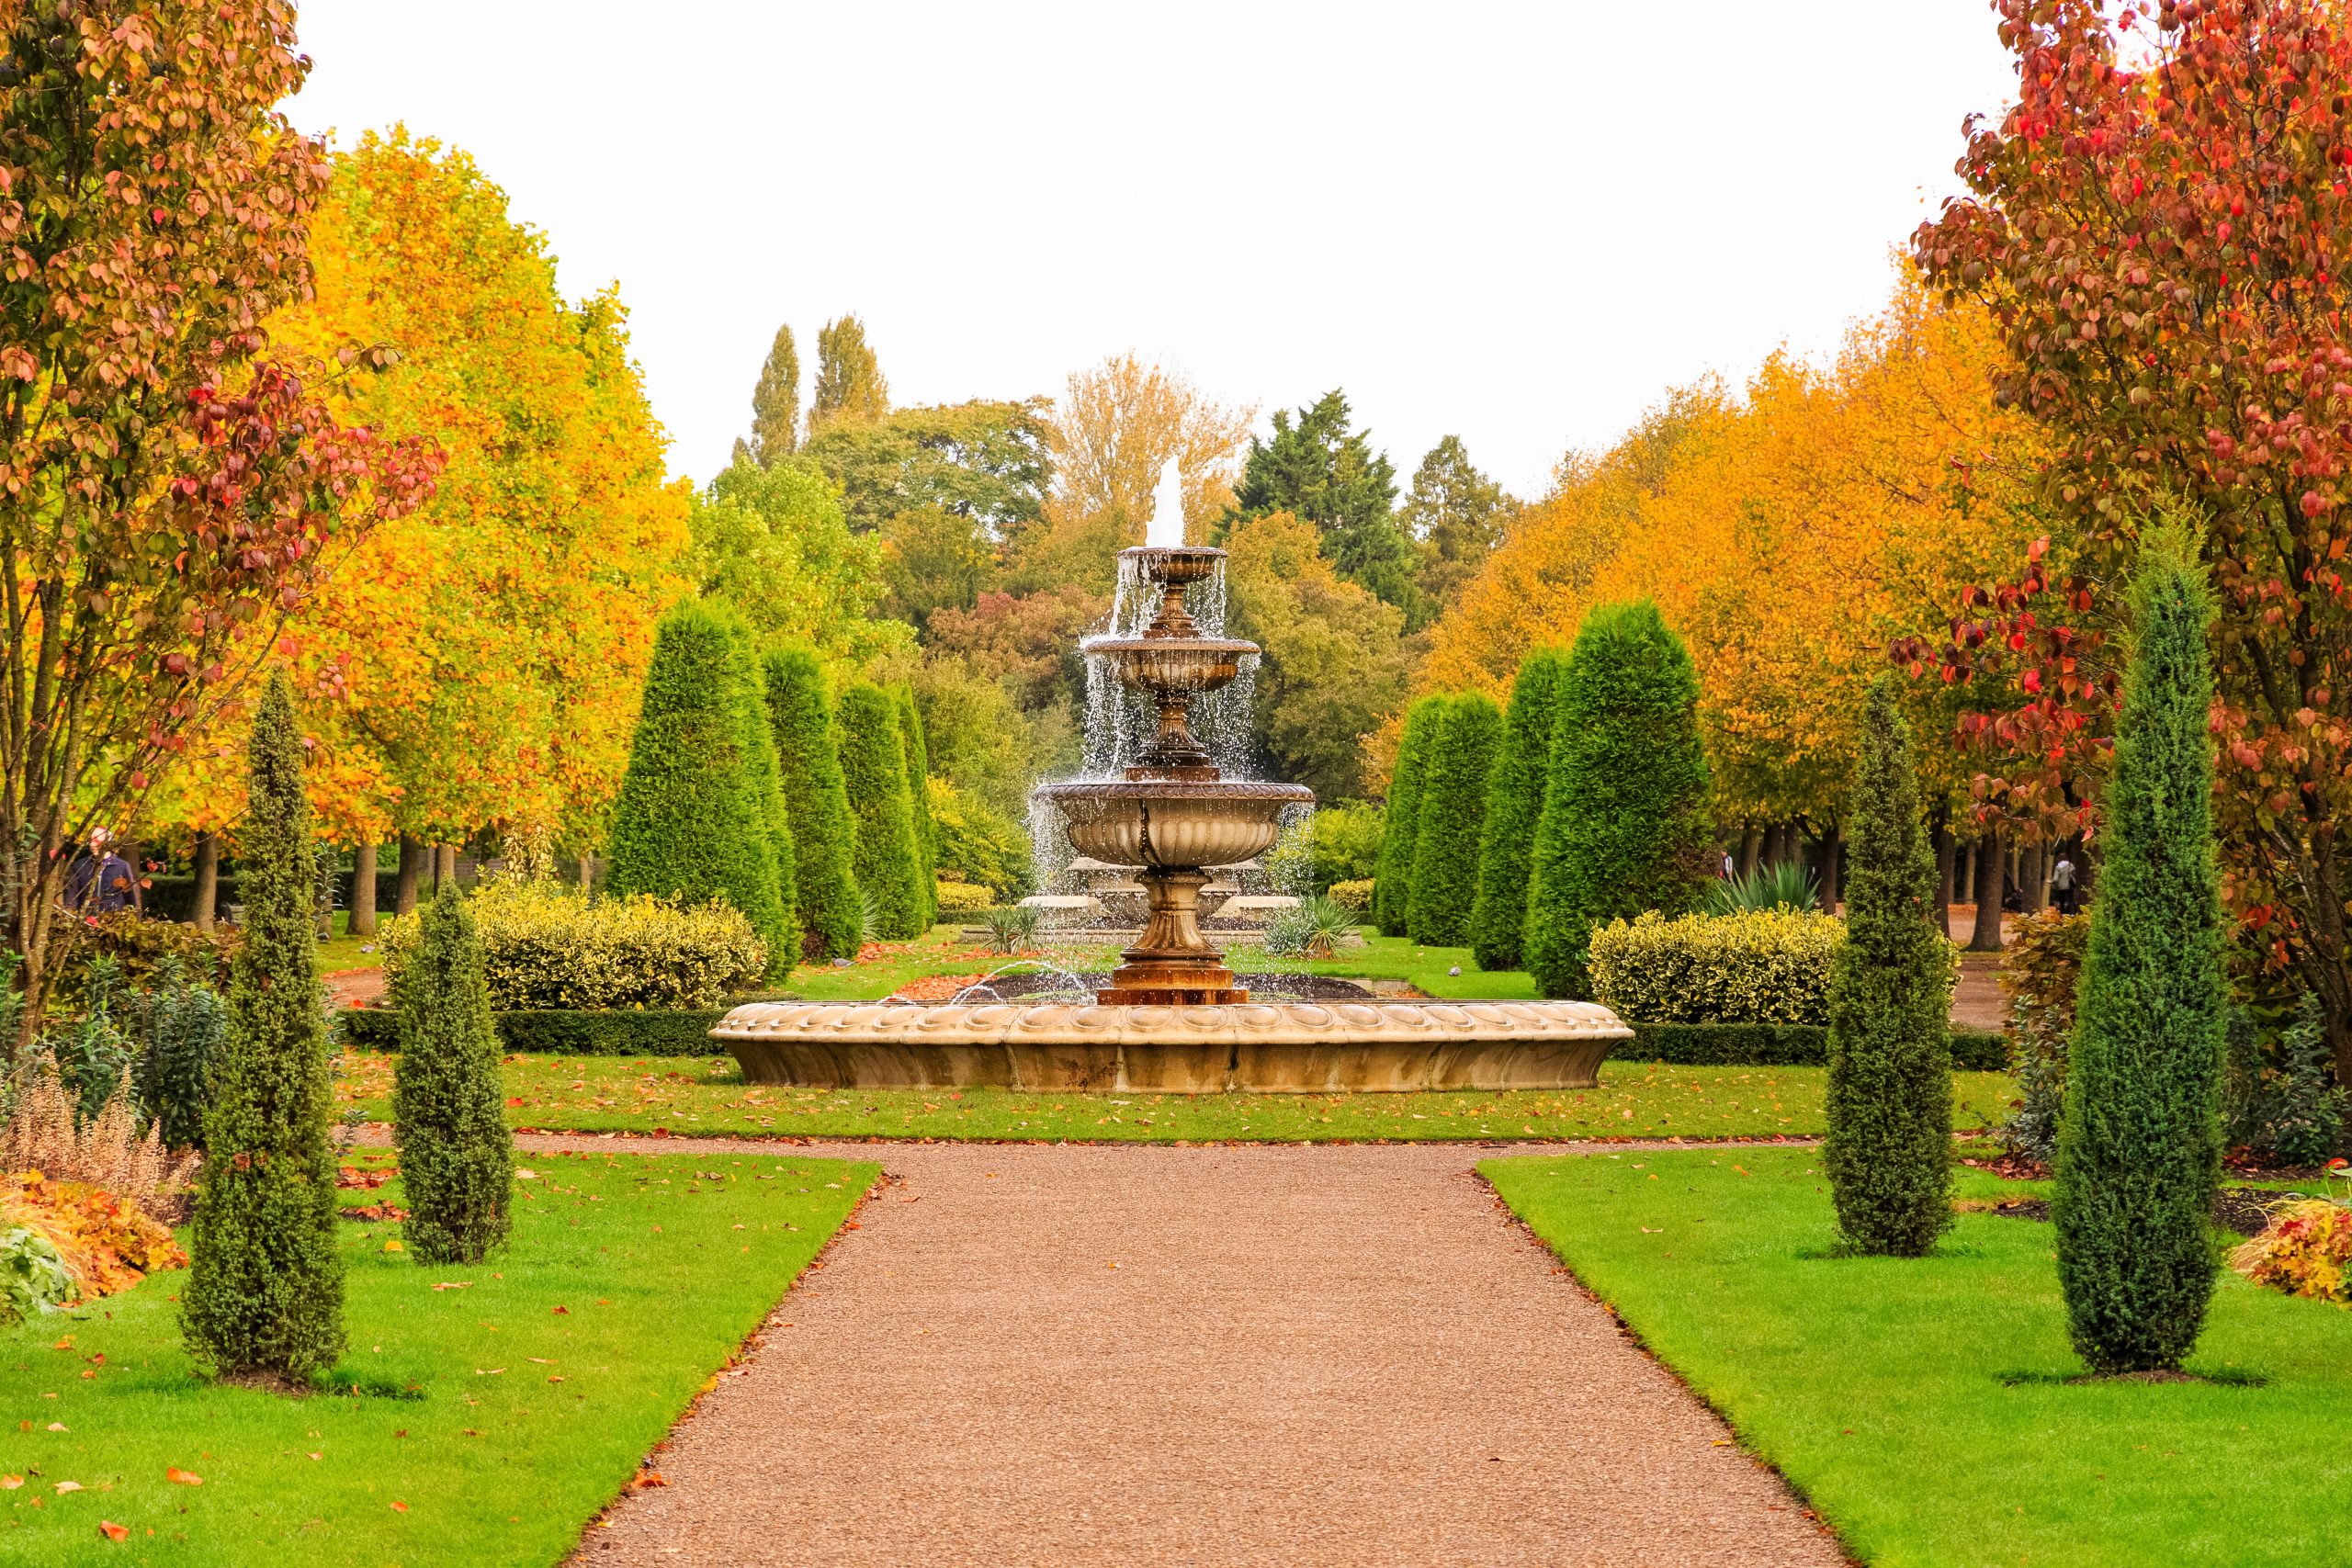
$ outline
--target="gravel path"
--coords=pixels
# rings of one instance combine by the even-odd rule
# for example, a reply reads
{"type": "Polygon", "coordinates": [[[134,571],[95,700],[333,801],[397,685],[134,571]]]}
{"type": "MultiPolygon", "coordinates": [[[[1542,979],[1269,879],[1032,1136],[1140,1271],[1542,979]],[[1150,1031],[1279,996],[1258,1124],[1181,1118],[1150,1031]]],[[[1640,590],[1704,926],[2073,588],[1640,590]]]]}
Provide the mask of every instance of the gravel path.
{"type": "MultiPolygon", "coordinates": [[[[1839,1566],[1846,1559],[1774,1474],[1741,1454],[1718,1419],[1633,1345],[1511,1218],[1470,1170],[1493,1146],[1170,1146],[843,1145],[842,1155],[882,1159],[889,1178],[763,1330],[760,1348],[682,1422],[658,1461],[669,1485],[632,1491],[584,1540],[577,1564],[1272,1564],[1839,1566]]],[[[539,1137],[523,1146],[615,1148],[615,1140],[539,1137]]]]}

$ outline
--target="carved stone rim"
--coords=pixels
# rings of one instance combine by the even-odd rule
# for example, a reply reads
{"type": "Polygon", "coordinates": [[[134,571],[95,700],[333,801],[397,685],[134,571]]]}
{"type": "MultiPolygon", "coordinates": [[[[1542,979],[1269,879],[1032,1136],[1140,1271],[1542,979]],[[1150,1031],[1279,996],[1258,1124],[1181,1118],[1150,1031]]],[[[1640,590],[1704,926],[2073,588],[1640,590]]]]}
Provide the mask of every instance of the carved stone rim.
{"type": "Polygon", "coordinates": [[[1111,781],[1075,781],[1037,786],[1032,793],[1057,802],[1074,799],[1238,799],[1310,803],[1315,797],[1309,787],[1292,784],[1235,780],[1118,780],[1111,781]]]}
{"type": "Polygon", "coordinates": [[[889,1002],[755,1003],[734,1008],[708,1032],[722,1042],[814,1038],[834,1041],[923,1039],[975,1044],[1119,1043],[1125,1045],[1184,1044],[1220,1039],[1242,1043],[1286,1039],[1315,1043],[1363,1044],[1392,1041],[1516,1042],[1633,1038],[1633,1031],[1606,1008],[1593,1003],[1430,999],[1424,1001],[1331,1002],[1274,1001],[1186,1006],[1106,1006],[1073,1001],[936,1004],[889,1002]]]}

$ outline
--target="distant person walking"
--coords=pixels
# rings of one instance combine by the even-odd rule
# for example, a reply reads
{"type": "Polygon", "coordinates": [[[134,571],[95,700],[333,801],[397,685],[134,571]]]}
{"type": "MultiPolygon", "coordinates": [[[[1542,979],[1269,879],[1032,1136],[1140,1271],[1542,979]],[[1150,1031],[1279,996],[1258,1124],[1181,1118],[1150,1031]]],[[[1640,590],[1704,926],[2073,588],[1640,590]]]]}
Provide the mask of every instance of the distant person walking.
{"type": "Polygon", "coordinates": [[[2055,905],[2062,915],[2071,916],[2078,913],[2077,880],[2076,868],[2070,860],[2062,856],[2052,869],[2050,886],[2055,905]]]}
{"type": "Polygon", "coordinates": [[[76,859],[67,874],[62,901],[67,911],[79,914],[106,914],[132,907],[136,900],[136,877],[129,863],[112,851],[109,832],[102,828],[92,829],[86,852],[76,859]]]}

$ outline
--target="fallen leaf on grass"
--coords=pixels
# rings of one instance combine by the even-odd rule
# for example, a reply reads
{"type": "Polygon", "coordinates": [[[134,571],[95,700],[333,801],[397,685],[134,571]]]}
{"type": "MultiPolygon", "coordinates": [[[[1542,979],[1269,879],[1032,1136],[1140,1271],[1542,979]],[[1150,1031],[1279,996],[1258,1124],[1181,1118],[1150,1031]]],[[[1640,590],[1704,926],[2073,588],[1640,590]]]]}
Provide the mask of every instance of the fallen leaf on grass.
{"type": "Polygon", "coordinates": [[[81,1483],[70,1480],[56,1483],[54,1488],[55,1492],[62,1495],[79,1491],[83,1489],[81,1483]]]}
{"type": "Polygon", "coordinates": [[[386,1253],[399,1253],[404,1250],[402,1244],[399,1239],[386,1241],[382,1250],[386,1253]]]}
{"type": "Polygon", "coordinates": [[[471,1288],[472,1281],[452,1282],[444,1281],[433,1284],[430,1289],[435,1292],[471,1288]]]}
{"type": "Polygon", "coordinates": [[[194,1486],[203,1484],[203,1477],[176,1467],[168,1467],[166,1471],[166,1479],[169,1483],[194,1486]]]}
{"type": "Polygon", "coordinates": [[[22,1488],[25,1479],[19,1474],[0,1475],[0,1489],[12,1490],[22,1488]]]}
{"type": "Polygon", "coordinates": [[[100,1520],[98,1527],[100,1532],[108,1540],[117,1542],[124,1541],[129,1536],[129,1529],[124,1526],[111,1521],[100,1520]]]}
{"type": "Polygon", "coordinates": [[[389,1505],[392,1510],[403,1513],[409,1511],[408,1506],[404,1502],[393,1501],[389,1505]]]}
{"type": "Polygon", "coordinates": [[[53,1421],[48,1425],[47,1430],[56,1432],[65,1432],[70,1429],[62,1423],[53,1421]]]}

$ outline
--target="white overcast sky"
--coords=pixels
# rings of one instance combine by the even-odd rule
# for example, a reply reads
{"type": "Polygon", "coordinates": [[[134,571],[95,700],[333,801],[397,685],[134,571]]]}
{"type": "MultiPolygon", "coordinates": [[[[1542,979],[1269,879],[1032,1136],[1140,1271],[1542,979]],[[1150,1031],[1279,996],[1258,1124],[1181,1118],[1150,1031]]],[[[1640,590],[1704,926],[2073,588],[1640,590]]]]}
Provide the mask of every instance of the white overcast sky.
{"type": "Polygon", "coordinates": [[[315,70],[290,113],[344,143],[397,121],[470,150],[523,220],[546,231],[571,296],[617,279],[676,472],[707,479],[748,423],[748,395],[775,325],[792,323],[813,377],[815,328],[839,311],[862,314],[899,404],[1058,393],[1069,371],[1125,348],[1181,368],[1216,398],[1272,412],[1340,386],[1405,480],[1422,451],[1450,432],[1515,492],[1534,493],[1566,448],[1604,446],[1665,389],[1714,370],[1739,378],[1778,344],[1819,355],[1888,290],[1891,251],[1953,186],[1963,115],[1999,107],[2012,85],[1985,0],[1556,0],[1524,4],[991,4],[756,3],[752,0],[305,0],[300,25],[315,70]]]}

